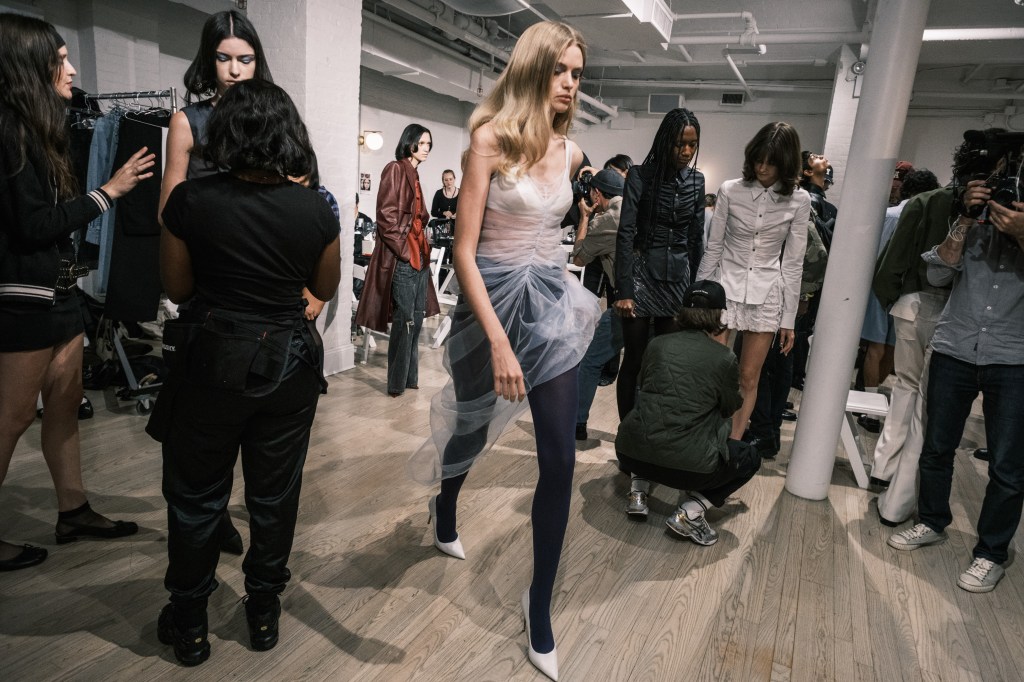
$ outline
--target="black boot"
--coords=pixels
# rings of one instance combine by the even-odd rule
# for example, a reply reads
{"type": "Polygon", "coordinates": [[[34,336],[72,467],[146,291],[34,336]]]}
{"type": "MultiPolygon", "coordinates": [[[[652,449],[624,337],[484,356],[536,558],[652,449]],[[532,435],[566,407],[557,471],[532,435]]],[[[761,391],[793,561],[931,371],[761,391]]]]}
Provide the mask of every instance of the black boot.
{"type": "Polygon", "coordinates": [[[166,604],[161,611],[158,620],[158,638],[161,643],[173,646],[176,659],[182,664],[189,667],[199,665],[210,657],[210,645],[208,639],[208,625],[205,609],[199,623],[193,626],[183,628],[179,626],[175,619],[175,604],[166,604]]]}
{"type": "Polygon", "coordinates": [[[245,600],[245,611],[249,630],[251,647],[256,651],[266,651],[271,649],[278,643],[279,619],[281,611],[280,602],[277,595],[261,595],[248,595],[245,600]]]}
{"type": "Polygon", "coordinates": [[[226,553],[238,556],[242,555],[244,550],[243,543],[241,536],[237,529],[233,526],[231,518],[226,511],[220,519],[218,531],[220,538],[220,551],[226,553]]]}

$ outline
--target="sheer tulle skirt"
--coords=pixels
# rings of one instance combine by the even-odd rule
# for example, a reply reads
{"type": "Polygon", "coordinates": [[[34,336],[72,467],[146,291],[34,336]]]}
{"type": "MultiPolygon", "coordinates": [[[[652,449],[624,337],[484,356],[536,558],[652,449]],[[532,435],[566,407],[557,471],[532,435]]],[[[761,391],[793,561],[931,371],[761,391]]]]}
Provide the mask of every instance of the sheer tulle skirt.
{"type": "MultiPolygon", "coordinates": [[[[477,262],[493,307],[504,328],[524,374],[527,392],[578,364],[590,342],[600,314],[598,299],[564,268],[564,252],[556,242],[553,248],[523,248],[520,240],[497,237],[480,240],[477,262]]],[[[467,472],[477,457],[488,451],[508,424],[528,407],[528,403],[509,402],[495,395],[489,343],[467,302],[461,297],[450,313],[453,323],[443,359],[451,378],[442,390],[433,397],[431,407],[431,437],[410,457],[409,474],[413,479],[427,485],[467,472]]]]}

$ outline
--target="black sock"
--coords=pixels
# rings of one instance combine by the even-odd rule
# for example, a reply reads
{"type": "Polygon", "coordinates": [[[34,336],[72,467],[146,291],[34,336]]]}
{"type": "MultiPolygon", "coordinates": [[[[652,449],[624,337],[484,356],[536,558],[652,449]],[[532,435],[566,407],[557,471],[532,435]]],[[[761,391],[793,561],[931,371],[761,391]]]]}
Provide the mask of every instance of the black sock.
{"type": "Polygon", "coordinates": [[[89,502],[87,501],[79,507],[71,510],[58,512],[58,520],[63,521],[68,520],[90,510],[91,508],[89,502]]]}

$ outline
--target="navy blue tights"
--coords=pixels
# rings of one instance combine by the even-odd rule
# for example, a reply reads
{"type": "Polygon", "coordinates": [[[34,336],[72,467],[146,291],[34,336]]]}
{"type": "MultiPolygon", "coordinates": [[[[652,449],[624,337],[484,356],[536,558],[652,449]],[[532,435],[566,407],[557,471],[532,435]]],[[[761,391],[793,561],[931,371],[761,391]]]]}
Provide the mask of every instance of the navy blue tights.
{"type": "MultiPolygon", "coordinates": [[[[569,513],[575,457],[575,423],[578,400],[577,369],[575,368],[533,388],[528,395],[535,430],[539,475],[531,512],[533,528],[534,572],[530,590],[530,615],[532,647],[540,653],[551,652],[555,644],[550,622],[550,606],[569,513]]],[[[443,480],[437,502],[436,536],[444,543],[456,539],[456,509],[458,494],[466,478],[464,474],[443,480]]]]}

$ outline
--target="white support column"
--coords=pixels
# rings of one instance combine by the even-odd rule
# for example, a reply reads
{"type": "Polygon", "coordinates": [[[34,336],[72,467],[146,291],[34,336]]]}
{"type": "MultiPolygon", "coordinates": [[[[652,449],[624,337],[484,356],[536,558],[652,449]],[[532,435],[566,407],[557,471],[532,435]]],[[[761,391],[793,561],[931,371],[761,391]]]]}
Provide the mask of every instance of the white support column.
{"type": "Polygon", "coordinates": [[[873,24],[870,55],[845,176],[846,180],[818,317],[793,451],[785,488],[794,495],[809,499],[827,498],[848,391],[876,255],[877,246],[893,171],[903,131],[930,1],[879,0],[873,24]]]}
{"type": "Polygon", "coordinates": [[[250,0],[247,13],[260,35],[274,79],[292,96],[308,127],[318,158],[321,181],[335,196],[341,208],[341,237],[342,267],[341,282],[336,297],[325,307],[318,324],[324,341],[325,373],[329,375],[352,368],[354,364],[354,351],[350,335],[355,194],[357,190],[358,161],[360,56],[362,15],[360,3],[329,0],[250,0]]]}
{"type": "Polygon", "coordinates": [[[822,152],[829,160],[835,170],[835,181],[830,191],[831,201],[839,206],[853,137],[854,126],[859,108],[860,98],[858,93],[857,80],[864,77],[853,75],[849,68],[859,59],[848,45],[842,45],[837,63],[831,102],[824,145],[822,152]]]}

